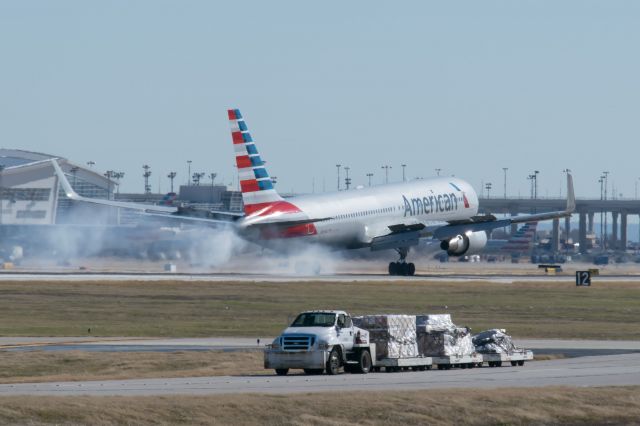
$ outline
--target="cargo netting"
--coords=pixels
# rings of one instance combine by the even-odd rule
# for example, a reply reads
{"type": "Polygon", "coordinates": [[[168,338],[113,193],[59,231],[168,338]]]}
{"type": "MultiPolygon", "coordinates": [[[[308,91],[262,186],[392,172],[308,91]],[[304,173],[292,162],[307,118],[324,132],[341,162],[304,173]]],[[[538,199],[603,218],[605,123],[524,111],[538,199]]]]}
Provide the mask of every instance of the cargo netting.
{"type": "Polygon", "coordinates": [[[469,328],[456,326],[452,321],[449,314],[438,314],[434,315],[420,315],[416,316],[416,328],[418,349],[418,353],[422,356],[451,356],[455,355],[460,356],[470,355],[476,352],[475,348],[473,344],[469,328]]]}
{"type": "Polygon", "coordinates": [[[418,356],[418,351],[416,339],[416,317],[412,315],[367,315],[352,318],[354,323],[357,327],[368,330],[370,342],[376,344],[376,356],[378,359],[387,358],[409,358],[418,356]]]}
{"type": "Polygon", "coordinates": [[[491,329],[479,333],[472,338],[473,343],[477,352],[482,353],[487,353],[510,354],[519,349],[514,344],[510,335],[507,335],[504,329],[491,329]]]}

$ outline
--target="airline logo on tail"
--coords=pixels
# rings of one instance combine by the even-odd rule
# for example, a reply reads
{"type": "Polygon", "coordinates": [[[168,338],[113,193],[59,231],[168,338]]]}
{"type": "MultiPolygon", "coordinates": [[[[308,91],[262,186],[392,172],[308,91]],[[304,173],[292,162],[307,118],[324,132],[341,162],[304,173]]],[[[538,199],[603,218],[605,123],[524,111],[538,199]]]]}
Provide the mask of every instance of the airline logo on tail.
{"type": "MultiPolygon", "coordinates": [[[[248,219],[264,218],[270,215],[274,217],[291,213],[302,213],[298,207],[280,197],[274,188],[272,179],[266,169],[239,109],[228,109],[228,116],[230,123],[232,139],[235,153],[245,213],[248,219]]],[[[287,238],[312,235],[316,235],[317,231],[313,223],[303,224],[262,230],[262,235],[264,239],[281,238],[287,238]]]]}
{"type": "Polygon", "coordinates": [[[238,109],[229,109],[228,114],[231,130],[232,139],[236,157],[236,164],[238,169],[240,184],[244,205],[245,213],[248,215],[267,209],[275,203],[282,201],[282,199],[273,188],[273,182],[264,166],[264,163],[261,158],[240,112],[238,109]]]}

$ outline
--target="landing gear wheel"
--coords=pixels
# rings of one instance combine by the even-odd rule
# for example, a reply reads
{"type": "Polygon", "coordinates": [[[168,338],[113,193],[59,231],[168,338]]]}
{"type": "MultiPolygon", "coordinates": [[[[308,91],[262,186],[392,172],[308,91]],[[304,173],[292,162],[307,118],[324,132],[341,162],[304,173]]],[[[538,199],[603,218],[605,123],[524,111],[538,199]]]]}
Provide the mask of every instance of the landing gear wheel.
{"type": "Polygon", "coordinates": [[[403,263],[402,266],[402,275],[405,276],[410,276],[410,267],[408,263],[403,263]]]}
{"type": "Polygon", "coordinates": [[[388,268],[388,273],[393,276],[398,274],[398,270],[397,265],[399,265],[395,262],[390,262],[388,268]]]}
{"type": "Polygon", "coordinates": [[[407,271],[409,276],[414,276],[415,272],[415,267],[414,263],[408,263],[407,266],[407,271]]]}
{"type": "Polygon", "coordinates": [[[286,368],[284,369],[275,369],[276,374],[279,376],[283,376],[287,375],[287,374],[289,370],[290,369],[286,368]]]}
{"type": "Polygon", "coordinates": [[[358,363],[353,370],[355,372],[361,374],[366,374],[370,371],[372,364],[371,356],[368,350],[363,350],[359,355],[358,363]]]}
{"type": "Polygon", "coordinates": [[[326,364],[326,373],[329,375],[336,375],[339,373],[340,363],[340,356],[338,350],[334,348],[330,353],[329,357],[326,364]]]}

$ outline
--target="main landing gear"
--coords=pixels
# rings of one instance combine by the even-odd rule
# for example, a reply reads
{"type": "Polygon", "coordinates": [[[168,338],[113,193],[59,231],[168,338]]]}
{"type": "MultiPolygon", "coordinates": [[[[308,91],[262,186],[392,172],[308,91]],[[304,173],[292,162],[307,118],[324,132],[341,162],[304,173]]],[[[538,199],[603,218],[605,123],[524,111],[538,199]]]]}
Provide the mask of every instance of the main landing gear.
{"type": "Polygon", "coordinates": [[[388,271],[389,275],[396,276],[413,276],[415,273],[415,265],[412,263],[407,263],[406,259],[408,252],[408,248],[399,248],[395,250],[399,253],[400,258],[398,262],[393,262],[389,263],[388,271]]]}

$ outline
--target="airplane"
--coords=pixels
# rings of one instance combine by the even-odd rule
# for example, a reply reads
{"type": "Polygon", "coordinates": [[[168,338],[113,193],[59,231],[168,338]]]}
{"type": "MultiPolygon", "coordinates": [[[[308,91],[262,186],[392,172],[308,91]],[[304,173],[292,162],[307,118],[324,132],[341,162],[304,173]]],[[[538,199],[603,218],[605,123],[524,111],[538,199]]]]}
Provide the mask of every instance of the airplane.
{"type": "Polygon", "coordinates": [[[327,193],[303,195],[285,198],[278,194],[239,109],[228,109],[228,115],[245,213],[213,212],[202,217],[192,217],[188,211],[179,207],[155,206],[82,197],[74,191],[56,161],[51,161],[67,196],[73,200],[133,209],[154,215],[163,215],[184,220],[196,220],[233,226],[241,237],[276,250],[298,250],[298,243],[316,243],[336,249],[354,249],[366,247],[373,251],[394,249],[398,254],[399,260],[388,264],[389,275],[415,275],[415,265],[406,261],[410,248],[417,245],[422,238],[432,238],[440,241],[440,248],[450,256],[462,256],[480,251],[487,243],[487,231],[517,223],[535,222],[570,216],[575,209],[575,199],[571,174],[567,174],[567,202],[565,210],[499,219],[492,215],[478,215],[478,197],[472,186],[464,180],[453,177],[440,177],[327,193]]]}

